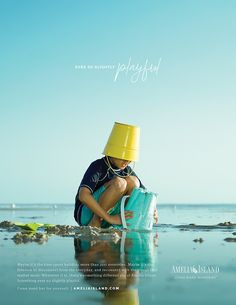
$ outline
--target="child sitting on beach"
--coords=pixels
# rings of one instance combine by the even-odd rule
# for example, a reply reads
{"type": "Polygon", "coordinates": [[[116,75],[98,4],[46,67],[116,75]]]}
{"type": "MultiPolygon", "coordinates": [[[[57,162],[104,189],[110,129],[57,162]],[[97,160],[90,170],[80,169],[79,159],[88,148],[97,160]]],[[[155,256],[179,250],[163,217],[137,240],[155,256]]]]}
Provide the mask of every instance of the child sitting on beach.
{"type": "MultiPolygon", "coordinates": [[[[139,187],[144,188],[143,184],[129,165],[133,161],[137,161],[138,157],[139,135],[140,131],[139,127],[118,123],[115,124],[103,153],[106,156],[91,163],[91,164],[85,173],[78,190],[76,197],[74,216],[79,225],[87,226],[85,225],[100,227],[103,220],[110,224],[121,225],[120,209],[120,199],[125,195],[130,195],[133,189],[139,187]]],[[[133,213],[130,211],[125,211],[125,219],[132,218],[133,213]]]]}

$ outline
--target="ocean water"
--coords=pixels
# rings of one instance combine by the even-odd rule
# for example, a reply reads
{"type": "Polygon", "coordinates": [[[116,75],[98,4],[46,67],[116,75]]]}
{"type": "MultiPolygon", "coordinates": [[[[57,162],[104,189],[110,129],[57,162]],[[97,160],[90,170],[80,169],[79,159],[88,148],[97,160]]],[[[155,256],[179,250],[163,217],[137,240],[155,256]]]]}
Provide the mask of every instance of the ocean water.
{"type": "MultiPolygon", "coordinates": [[[[158,304],[167,305],[204,304],[211,305],[234,304],[236,299],[235,285],[236,271],[236,242],[226,242],[224,238],[231,238],[235,237],[236,228],[221,227],[215,225],[224,222],[236,223],[236,204],[226,205],[173,205],[159,205],[159,223],[150,233],[142,232],[120,232],[120,239],[115,241],[103,239],[91,242],[83,238],[52,236],[43,244],[32,243],[22,244],[15,244],[12,238],[15,233],[1,230],[0,235],[1,300],[3,304],[33,304],[37,305],[46,304],[59,305],[64,303],[91,305],[102,304],[151,305],[158,304]],[[207,225],[207,227],[196,226],[187,226],[190,224],[207,225]]],[[[0,221],[6,220],[26,222],[33,222],[76,225],[73,219],[73,205],[0,205],[0,221]]]]}

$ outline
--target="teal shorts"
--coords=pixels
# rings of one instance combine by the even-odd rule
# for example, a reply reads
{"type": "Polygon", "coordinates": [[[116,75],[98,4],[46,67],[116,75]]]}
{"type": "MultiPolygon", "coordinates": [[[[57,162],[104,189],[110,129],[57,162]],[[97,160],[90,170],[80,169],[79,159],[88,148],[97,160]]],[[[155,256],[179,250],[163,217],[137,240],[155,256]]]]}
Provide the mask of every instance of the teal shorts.
{"type": "MultiPolygon", "coordinates": [[[[87,206],[83,204],[81,209],[80,220],[80,225],[85,226],[87,226],[91,220],[94,214],[87,206]]],[[[113,215],[120,214],[120,208],[121,198],[115,205],[115,206],[108,211],[108,214],[113,215]]],[[[99,199],[102,194],[105,190],[106,189],[105,186],[101,186],[98,190],[93,193],[93,195],[94,199],[98,202],[99,199]]],[[[110,226],[110,224],[103,220],[101,225],[104,229],[105,228],[110,226]]]]}

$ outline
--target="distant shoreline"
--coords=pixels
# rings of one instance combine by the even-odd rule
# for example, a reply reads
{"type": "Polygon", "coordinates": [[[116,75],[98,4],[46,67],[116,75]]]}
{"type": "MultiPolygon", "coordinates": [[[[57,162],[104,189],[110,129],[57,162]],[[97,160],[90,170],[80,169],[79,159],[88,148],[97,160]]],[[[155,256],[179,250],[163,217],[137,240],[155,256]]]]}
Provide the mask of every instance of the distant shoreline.
{"type": "MultiPolygon", "coordinates": [[[[75,208],[73,203],[18,203],[0,203],[0,210],[3,211],[14,211],[35,210],[46,210],[50,211],[55,210],[66,210],[75,208]]],[[[160,209],[170,208],[173,209],[190,208],[201,209],[208,208],[206,209],[225,207],[236,209],[236,203],[188,203],[190,204],[184,203],[161,203],[156,206],[160,209]]]]}

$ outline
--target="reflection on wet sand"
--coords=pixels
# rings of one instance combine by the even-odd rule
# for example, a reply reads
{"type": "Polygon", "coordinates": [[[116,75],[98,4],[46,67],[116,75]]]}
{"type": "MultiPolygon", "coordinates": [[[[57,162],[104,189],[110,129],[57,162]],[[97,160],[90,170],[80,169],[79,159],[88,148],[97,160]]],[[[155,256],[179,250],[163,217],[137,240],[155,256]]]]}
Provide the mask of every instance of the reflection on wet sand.
{"type": "Polygon", "coordinates": [[[120,239],[116,241],[101,240],[91,241],[82,240],[79,238],[74,238],[75,258],[78,264],[78,271],[84,274],[85,285],[93,286],[104,295],[103,304],[108,305],[124,304],[127,305],[139,305],[139,299],[137,286],[140,272],[145,268],[149,268],[156,263],[156,257],[157,235],[150,233],[126,232],[120,232],[120,239]]]}

